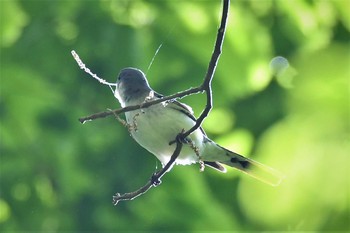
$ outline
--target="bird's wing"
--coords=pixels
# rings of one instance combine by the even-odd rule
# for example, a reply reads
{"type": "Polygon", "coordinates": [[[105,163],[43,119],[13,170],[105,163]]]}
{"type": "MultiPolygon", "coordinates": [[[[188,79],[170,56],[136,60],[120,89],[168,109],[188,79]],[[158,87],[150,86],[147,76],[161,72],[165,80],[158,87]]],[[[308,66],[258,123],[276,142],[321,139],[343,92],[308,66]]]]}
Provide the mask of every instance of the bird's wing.
{"type": "MultiPolygon", "coordinates": [[[[193,120],[194,121],[196,121],[196,119],[194,115],[193,115],[194,113],[191,107],[187,105],[176,100],[172,99],[172,100],[165,101],[168,106],[169,107],[173,109],[177,110],[183,113],[193,120]]],[[[156,92],[154,92],[154,96],[158,98],[163,98],[164,96],[156,92]]],[[[203,131],[202,128],[201,130],[203,131]]]]}
{"type": "MultiPolygon", "coordinates": [[[[166,103],[169,105],[167,106],[173,109],[181,112],[186,115],[195,122],[196,122],[197,119],[196,118],[193,114],[194,113],[191,107],[174,99],[166,101],[166,103]]],[[[154,92],[154,96],[158,98],[163,98],[164,96],[156,92],[154,92]]],[[[199,127],[200,130],[205,137],[206,139],[207,137],[207,136],[205,132],[202,127],[199,127]]],[[[209,138],[208,140],[210,140],[209,138]]]]}
{"type": "Polygon", "coordinates": [[[173,100],[173,101],[167,103],[169,107],[175,110],[177,110],[183,113],[190,118],[195,122],[196,122],[196,119],[194,115],[193,116],[193,111],[191,107],[178,101],[173,100]]]}

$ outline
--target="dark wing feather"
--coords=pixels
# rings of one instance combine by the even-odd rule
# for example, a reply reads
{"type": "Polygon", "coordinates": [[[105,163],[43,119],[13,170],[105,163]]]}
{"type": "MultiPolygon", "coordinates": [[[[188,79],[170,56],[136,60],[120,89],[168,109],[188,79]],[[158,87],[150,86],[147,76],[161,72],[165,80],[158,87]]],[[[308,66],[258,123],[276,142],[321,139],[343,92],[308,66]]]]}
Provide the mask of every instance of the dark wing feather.
{"type": "MultiPolygon", "coordinates": [[[[194,121],[196,121],[196,119],[194,115],[193,116],[193,111],[191,107],[178,101],[174,99],[165,101],[171,108],[179,111],[185,114],[189,117],[194,121]]],[[[161,98],[165,97],[164,96],[156,92],[154,92],[154,96],[161,99],[161,98]]]]}

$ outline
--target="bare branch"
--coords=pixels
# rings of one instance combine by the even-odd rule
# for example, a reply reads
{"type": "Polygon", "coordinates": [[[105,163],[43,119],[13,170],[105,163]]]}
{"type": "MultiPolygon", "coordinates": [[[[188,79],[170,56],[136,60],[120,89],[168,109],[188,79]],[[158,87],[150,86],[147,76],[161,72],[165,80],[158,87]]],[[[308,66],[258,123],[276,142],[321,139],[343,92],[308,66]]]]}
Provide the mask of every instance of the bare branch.
{"type": "Polygon", "coordinates": [[[130,200],[132,200],[141,195],[145,193],[153,186],[158,186],[161,182],[160,180],[163,175],[170,170],[181,151],[182,147],[183,144],[181,140],[182,136],[181,132],[177,137],[176,144],[176,148],[168,163],[158,172],[152,175],[150,179],[144,186],[133,192],[121,194],[120,193],[116,193],[113,197],[113,205],[117,205],[119,201],[130,200]]]}
{"type": "MultiPolygon", "coordinates": [[[[176,148],[169,161],[161,170],[154,174],[148,182],[144,186],[133,192],[122,194],[117,193],[113,198],[113,204],[117,205],[119,201],[128,200],[132,200],[148,191],[151,187],[159,185],[161,182],[160,180],[163,175],[170,170],[180,153],[183,145],[186,141],[185,138],[201,126],[202,123],[212,109],[212,95],[211,84],[218,60],[221,54],[223,41],[225,33],[229,7],[229,0],[223,0],[223,6],[221,22],[217,35],[215,46],[209,63],[207,72],[202,84],[198,87],[189,89],[154,101],[146,102],[140,105],[129,106],[111,111],[107,111],[80,118],[79,121],[82,123],[96,119],[106,117],[112,115],[117,115],[125,112],[147,107],[166,101],[184,97],[195,93],[206,92],[207,101],[205,109],[203,111],[193,127],[187,131],[179,133],[176,138],[176,148]]],[[[82,69],[100,82],[109,86],[116,85],[107,82],[91,72],[80,59],[78,55],[72,50],[72,55],[76,60],[81,69],[82,69]]]]}
{"type": "Polygon", "coordinates": [[[186,96],[201,92],[203,92],[203,90],[199,87],[195,87],[197,88],[192,88],[185,91],[179,92],[175,94],[164,97],[163,98],[152,101],[146,102],[139,105],[128,106],[126,107],[110,111],[107,111],[94,114],[85,117],[79,118],[80,123],[85,123],[85,122],[100,118],[103,118],[111,115],[124,113],[130,111],[148,107],[152,105],[160,103],[165,101],[183,97],[186,96]]]}
{"type": "Polygon", "coordinates": [[[196,123],[191,129],[184,133],[184,137],[186,137],[200,127],[203,121],[208,115],[212,108],[212,93],[211,82],[213,78],[219,58],[221,54],[222,50],[222,46],[224,38],[226,27],[228,15],[229,7],[229,0],[224,0],[223,3],[221,23],[217,33],[217,36],[214,49],[208,68],[207,73],[204,80],[202,85],[201,85],[200,89],[206,92],[207,99],[207,103],[205,108],[198,119],[197,118],[196,123]]]}
{"type": "MultiPolygon", "coordinates": [[[[212,106],[212,99],[211,82],[216,69],[217,63],[222,51],[222,46],[226,29],[227,20],[228,16],[229,4],[230,0],[223,0],[223,5],[221,23],[218,31],[214,49],[208,68],[206,75],[201,86],[194,88],[189,89],[169,96],[164,97],[160,99],[144,103],[140,105],[129,106],[111,111],[107,111],[94,114],[85,117],[79,118],[80,123],[85,123],[92,120],[100,118],[104,118],[111,115],[115,114],[119,114],[137,109],[146,108],[152,105],[169,100],[179,98],[190,95],[205,91],[207,98],[207,103],[205,109],[197,120],[195,125],[189,130],[185,133],[185,137],[189,135],[201,126],[202,123],[211,110],[212,106]]],[[[95,78],[102,83],[108,85],[111,84],[102,79],[92,76],[95,78]],[[105,83],[101,82],[104,81],[105,83]]],[[[84,63],[80,62],[76,59],[79,65],[83,69],[86,68],[84,63]],[[80,64],[84,65],[83,68],[80,64]]],[[[85,71],[90,74],[92,73],[85,71]]],[[[75,55],[79,58],[77,54],[75,55]]]]}
{"type": "Polygon", "coordinates": [[[146,185],[134,192],[122,194],[121,196],[118,192],[113,198],[113,204],[117,205],[119,201],[124,200],[132,200],[148,191],[152,186],[156,186],[160,184],[160,179],[172,166],[176,159],[179,155],[181,151],[182,145],[185,138],[201,126],[202,123],[211,110],[212,106],[212,97],[211,84],[218,60],[221,53],[224,36],[225,32],[229,6],[229,0],[224,0],[222,15],[221,24],[218,30],[217,37],[214,49],[205,78],[202,85],[199,87],[190,89],[186,91],[182,92],[154,101],[145,103],[140,106],[130,106],[130,109],[120,109],[118,113],[114,112],[114,113],[119,114],[123,111],[129,111],[137,109],[141,107],[148,107],[154,104],[168,100],[185,96],[196,93],[205,91],[207,98],[207,103],[205,109],[197,120],[195,125],[185,133],[181,133],[177,136],[176,141],[177,145],[175,150],[170,160],[163,169],[162,169],[151,178],[146,185]]]}
{"type": "Polygon", "coordinates": [[[76,61],[81,69],[83,70],[101,83],[110,86],[108,87],[115,86],[117,85],[114,83],[110,83],[103,79],[97,76],[96,74],[92,73],[90,69],[86,67],[86,66],[82,61],[77,53],[73,50],[72,49],[71,53],[73,57],[76,61]]]}

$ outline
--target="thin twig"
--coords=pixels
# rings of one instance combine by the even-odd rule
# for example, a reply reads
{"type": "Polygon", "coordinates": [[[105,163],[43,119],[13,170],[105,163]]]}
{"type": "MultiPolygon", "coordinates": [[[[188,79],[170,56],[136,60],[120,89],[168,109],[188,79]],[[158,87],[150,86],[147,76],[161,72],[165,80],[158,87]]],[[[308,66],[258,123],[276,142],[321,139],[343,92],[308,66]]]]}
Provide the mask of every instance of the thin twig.
{"type": "MultiPolygon", "coordinates": [[[[80,123],[84,123],[100,118],[104,118],[111,115],[119,114],[130,111],[142,108],[146,108],[155,104],[169,100],[179,98],[190,95],[206,91],[207,101],[206,107],[197,120],[195,125],[189,130],[185,134],[185,136],[188,136],[198,128],[199,128],[203,121],[209,113],[212,107],[212,99],[211,82],[216,69],[217,63],[222,51],[222,46],[225,33],[228,15],[229,5],[229,0],[223,0],[223,5],[221,22],[218,31],[214,49],[208,68],[206,75],[201,86],[193,88],[168,96],[152,101],[147,102],[140,105],[129,106],[111,111],[106,111],[90,115],[85,117],[79,118],[80,123]]],[[[76,59],[80,67],[85,70],[85,65],[81,61],[76,59]],[[84,65],[83,68],[80,63],[84,65]]],[[[97,77],[97,78],[101,83],[105,82],[107,85],[111,84],[104,80],[97,77]]]]}
{"type": "Polygon", "coordinates": [[[128,200],[132,200],[145,193],[153,186],[158,186],[161,182],[160,180],[164,174],[170,170],[178,156],[182,148],[183,143],[182,142],[180,138],[181,137],[182,139],[182,134],[178,135],[179,140],[176,140],[176,148],[168,163],[159,171],[157,173],[153,174],[149,181],[142,187],[137,190],[133,192],[121,194],[120,193],[116,193],[113,197],[113,205],[117,205],[119,201],[128,200]]]}
{"type": "MultiPolygon", "coordinates": [[[[148,107],[155,104],[201,92],[206,92],[207,102],[205,109],[203,111],[193,127],[187,131],[179,133],[176,138],[176,148],[169,161],[161,170],[154,174],[148,182],[144,186],[133,192],[122,194],[117,193],[113,198],[113,204],[116,205],[119,201],[126,200],[132,200],[148,191],[152,186],[156,186],[160,184],[160,179],[164,174],[170,170],[181,151],[183,143],[187,140],[184,139],[201,126],[202,123],[212,109],[212,95],[211,84],[218,60],[221,54],[223,41],[225,33],[229,7],[229,0],[223,0],[223,7],[220,28],[219,26],[215,45],[206,75],[201,86],[183,91],[157,100],[143,103],[140,105],[136,105],[110,111],[102,112],[85,117],[80,118],[79,121],[82,123],[96,119],[106,117],[112,115],[117,115],[125,112],[148,107]]],[[[74,51],[71,52],[78,63],[81,69],[88,73],[101,82],[110,86],[111,87],[110,83],[109,83],[104,80],[99,78],[89,70],[74,51]]]]}
{"type": "Polygon", "coordinates": [[[116,86],[116,84],[114,83],[110,83],[103,79],[97,76],[96,74],[92,73],[90,69],[86,67],[86,66],[82,61],[77,53],[73,50],[72,49],[71,53],[73,57],[76,61],[77,62],[79,67],[87,73],[97,80],[101,83],[107,85],[111,88],[111,86],[116,86]]]}
{"type": "Polygon", "coordinates": [[[119,114],[130,111],[148,107],[165,101],[174,99],[179,98],[193,94],[198,93],[204,91],[199,87],[195,87],[197,88],[193,88],[171,95],[156,100],[143,103],[139,105],[128,106],[123,108],[115,109],[117,110],[106,111],[90,115],[85,117],[79,118],[79,122],[83,123],[97,119],[106,117],[112,115],[119,114]]]}
{"type": "MultiPolygon", "coordinates": [[[[163,98],[160,100],[145,103],[140,106],[130,106],[131,109],[124,109],[124,111],[128,111],[140,108],[141,107],[147,107],[157,103],[165,101],[171,99],[182,97],[187,95],[204,91],[206,92],[207,99],[207,103],[205,108],[198,119],[193,127],[187,131],[178,135],[176,141],[177,145],[175,150],[169,162],[157,173],[148,181],[146,185],[134,192],[122,194],[121,196],[118,192],[113,198],[113,204],[116,205],[119,201],[124,200],[132,200],[148,191],[152,186],[160,185],[160,179],[172,166],[176,159],[179,155],[181,151],[182,146],[184,139],[193,132],[200,127],[203,121],[212,109],[212,99],[211,82],[213,78],[218,60],[222,50],[222,46],[225,33],[226,25],[228,14],[229,4],[229,0],[223,0],[223,6],[222,17],[220,26],[218,30],[217,37],[214,49],[203,84],[199,87],[190,89],[186,91],[182,92],[163,98]]],[[[122,109],[116,111],[122,111],[122,109]]],[[[121,112],[115,113],[120,114],[121,112]]]]}
{"type": "Polygon", "coordinates": [[[207,99],[207,103],[205,108],[197,120],[195,125],[191,129],[184,133],[184,137],[188,136],[193,132],[200,127],[203,121],[208,115],[212,108],[212,89],[211,84],[216,68],[218,61],[222,51],[222,46],[225,34],[226,27],[228,15],[229,5],[229,0],[224,0],[223,3],[222,14],[220,26],[218,30],[214,50],[208,67],[207,72],[202,85],[201,85],[200,89],[206,92],[207,99]]]}

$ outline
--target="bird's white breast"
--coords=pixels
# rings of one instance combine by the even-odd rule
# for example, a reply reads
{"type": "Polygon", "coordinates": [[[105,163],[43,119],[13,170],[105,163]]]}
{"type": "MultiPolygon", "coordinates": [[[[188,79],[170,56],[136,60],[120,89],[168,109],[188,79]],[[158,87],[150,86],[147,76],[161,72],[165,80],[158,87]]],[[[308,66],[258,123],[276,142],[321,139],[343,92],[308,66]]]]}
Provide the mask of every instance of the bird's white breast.
{"type": "MultiPolygon", "coordinates": [[[[183,129],[186,130],[190,129],[195,123],[192,119],[182,112],[176,109],[171,108],[166,104],[160,103],[146,108],[125,113],[128,124],[136,126],[131,131],[131,135],[139,144],[152,153],[165,165],[169,160],[175,149],[175,143],[169,146],[169,142],[173,141],[176,137],[183,129]]],[[[188,145],[184,145],[176,163],[184,165],[197,162],[199,159],[193,148],[188,145]]],[[[203,135],[200,130],[196,130],[190,137],[196,147],[201,151],[201,148],[203,140],[203,135]]]]}

